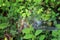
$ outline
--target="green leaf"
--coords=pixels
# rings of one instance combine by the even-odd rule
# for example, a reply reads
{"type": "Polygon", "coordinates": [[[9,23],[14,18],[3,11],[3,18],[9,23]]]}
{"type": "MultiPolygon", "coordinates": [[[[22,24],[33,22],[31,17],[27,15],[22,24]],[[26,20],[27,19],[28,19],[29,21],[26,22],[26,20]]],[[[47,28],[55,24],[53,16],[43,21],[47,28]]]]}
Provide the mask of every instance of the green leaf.
{"type": "Polygon", "coordinates": [[[31,24],[29,29],[31,30],[29,31],[34,31],[34,28],[32,26],[31,24]]]}
{"type": "Polygon", "coordinates": [[[26,9],[25,8],[26,12],[27,17],[28,17],[32,14],[26,9]]]}
{"type": "Polygon", "coordinates": [[[32,34],[26,34],[23,38],[25,39],[29,39],[34,37],[34,35],[32,34]]]}
{"type": "Polygon", "coordinates": [[[51,19],[50,18],[50,14],[42,14],[41,17],[44,21],[51,19]]]}
{"type": "Polygon", "coordinates": [[[52,35],[56,37],[58,35],[57,31],[58,32],[57,30],[53,30],[52,35]]]}
{"type": "Polygon", "coordinates": [[[52,35],[56,37],[58,36],[59,38],[60,34],[60,30],[53,30],[52,35]]]}
{"type": "Polygon", "coordinates": [[[57,0],[51,0],[51,2],[55,2],[57,0]]]}
{"type": "Polygon", "coordinates": [[[22,17],[25,18],[26,17],[26,13],[22,13],[22,17]]]}
{"type": "Polygon", "coordinates": [[[24,0],[16,0],[16,2],[20,2],[18,1],[22,2],[24,0]]]}
{"type": "Polygon", "coordinates": [[[8,23],[3,23],[1,24],[0,25],[0,29],[4,29],[5,28],[8,26],[8,23]]]}
{"type": "Polygon", "coordinates": [[[42,8],[38,10],[37,13],[37,14],[41,14],[39,13],[43,12],[43,8],[42,8]]]}
{"type": "Polygon", "coordinates": [[[39,35],[42,31],[43,30],[36,30],[35,35],[35,36],[39,35]]]}
{"type": "Polygon", "coordinates": [[[11,32],[12,36],[16,36],[14,35],[18,33],[14,30],[10,30],[10,34],[11,32]]]}
{"type": "Polygon", "coordinates": [[[28,0],[26,1],[31,2],[33,0],[28,0]]]}
{"type": "Polygon", "coordinates": [[[40,40],[44,40],[45,36],[46,35],[41,35],[39,39],[40,40]]]}
{"type": "Polygon", "coordinates": [[[57,9],[60,11],[60,8],[57,9]]]}
{"type": "Polygon", "coordinates": [[[22,31],[22,32],[28,34],[26,33],[30,33],[31,30],[28,28],[24,28],[22,31]]]}
{"type": "Polygon", "coordinates": [[[24,28],[22,31],[22,32],[27,34],[31,33],[34,29],[32,26],[31,24],[29,28],[24,28]]]}
{"type": "Polygon", "coordinates": [[[56,24],[56,27],[59,28],[60,28],[60,24],[56,24]]]}
{"type": "Polygon", "coordinates": [[[37,3],[41,3],[43,1],[41,0],[33,0],[37,3]]]}
{"type": "Polygon", "coordinates": [[[57,40],[55,37],[54,39],[50,39],[53,40],[57,40]]]}
{"type": "Polygon", "coordinates": [[[60,0],[59,2],[58,0],[57,5],[60,4],[60,0]]]}
{"type": "Polygon", "coordinates": [[[0,0],[0,6],[3,2],[3,0],[0,0]]]}
{"type": "Polygon", "coordinates": [[[49,20],[50,19],[50,15],[46,15],[45,18],[45,20],[49,20]]]}
{"type": "Polygon", "coordinates": [[[45,0],[45,1],[47,4],[49,0],[45,0]]]}

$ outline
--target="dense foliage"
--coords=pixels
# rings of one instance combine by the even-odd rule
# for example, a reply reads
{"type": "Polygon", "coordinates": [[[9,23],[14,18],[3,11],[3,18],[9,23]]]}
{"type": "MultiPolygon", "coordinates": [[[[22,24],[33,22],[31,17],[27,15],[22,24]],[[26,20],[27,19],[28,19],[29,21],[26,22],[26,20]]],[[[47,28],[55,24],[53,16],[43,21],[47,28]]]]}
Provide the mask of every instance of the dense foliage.
{"type": "Polygon", "coordinates": [[[0,0],[0,40],[60,40],[60,0],[0,0]]]}

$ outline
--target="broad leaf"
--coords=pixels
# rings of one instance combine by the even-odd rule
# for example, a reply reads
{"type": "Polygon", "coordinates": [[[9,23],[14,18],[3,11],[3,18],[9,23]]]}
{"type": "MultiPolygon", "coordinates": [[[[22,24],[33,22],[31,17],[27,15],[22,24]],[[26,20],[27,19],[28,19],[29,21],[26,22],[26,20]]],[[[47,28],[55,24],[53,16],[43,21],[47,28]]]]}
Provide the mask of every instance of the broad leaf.
{"type": "Polygon", "coordinates": [[[22,38],[27,39],[29,39],[34,37],[35,36],[31,34],[27,34],[22,38]]]}
{"type": "Polygon", "coordinates": [[[46,35],[41,35],[39,39],[40,40],[44,40],[45,36],[46,35]]]}
{"type": "Polygon", "coordinates": [[[60,24],[56,24],[56,26],[59,30],[60,28],[60,24]]]}
{"type": "Polygon", "coordinates": [[[57,30],[53,30],[52,35],[56,37],[58,35],[57,31],[58,32],[57,30]]]}
{"type": "Polygon", "coordinates": [[[5,28],[8,26],[8,23],[3,23],[1,24],[0,25],[0,29],[4,29],[5,28]]]}
{"type": "Polygon", "coordinates": [[[35,36],[39,35],[42,31],[43,30],[36,30],[35,35],[35,36]]]}
{"type": "Polygon", "coordinates": [[[21,31],[24,33],[30,33],[32,31],[28,28],[25,28],[21,31]]]}

